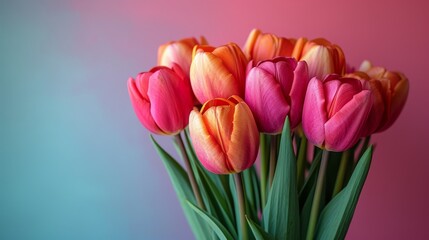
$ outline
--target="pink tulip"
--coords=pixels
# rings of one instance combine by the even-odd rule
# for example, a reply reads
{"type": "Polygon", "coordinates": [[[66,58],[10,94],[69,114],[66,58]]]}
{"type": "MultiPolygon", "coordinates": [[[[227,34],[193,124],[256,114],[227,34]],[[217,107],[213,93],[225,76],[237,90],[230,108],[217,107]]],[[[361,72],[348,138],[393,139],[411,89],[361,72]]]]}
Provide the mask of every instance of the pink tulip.
{"type": "Polygon", "coordinates": [[[382,67],[374,67],[369,62],[360,67],[373,79],[374,79],[380,83],[383,93],[385,108],[384,114],[382,122],[376,132],[381,132],[391,127],[396,120],[399,116],[406,102],[408,96],[409,88],[409,82],[407,77],[403,74],[399,72],[389,71],[382,67]]]}
{"type": "Polygon", "coordinates": [[[361,136],[362,127],[366,120],[370,111],[372,102],[370,90],[364,89],[360,81],[352,78],[342,78],[336,75],[328,75],[323,82],[315,77],[311,79],[308,86],[304,103],[302,122],[304,132],[310,142],[317,146],[324,148],[331,151],[343,151],[353,146],[361,136]]]}
{"type": "Polygon", "coordinates": [[[272,60],[263,61],[249,71],[246,79],[245,100],[254,114],[259,130],[266,133],[274,134],[281,133],[286,116],[289,115],[290,123],[292,128],[296,127],[301,121],[302,111],[304,99],[309,79],[307,69],[307,64],[303,61],[298,62],[293,58],[278,57],[272,60]]]}
{"type": "Polygon", "coordinates": [[[310,41],[304,38],[300,38],[295,45],[293,56],[297,59],[306,61],[308,65],[309,73],[309,78],[316,77],[321,79],[328,74],[334,74],[344,75],[346,66],[344,54],[340,47],[322,38],[315,39],[310,41]]]}
{"type": "Polygon", "coordinates": [[[194,49],[194,56],[191,64],[190,75],[191,85],[195,95],[200,102],[202,103],[215,98],[227,98],[233,95],[244,97],[245,76],[246,72],[247,60],[240,48],[235,43],[229,43],[229,44],[216,48],[208,46],[196,46],[194,49]]]}
{"type": "Polygon", "coordinates": [[[190,66],[192,59],[192,54],[194,46],[200,44],[207,45],[207,40],[203,37],[201,37],[199,42],[196,38],[187,38],[176,41],[172,41],[167,43],[160,46],[158,50],[158,65],[163,66],[172,67],[173,63],[179,65],[185,74],[189,77],[190,66]]]}
{"type": "Polygon", "coordinates": [[[140,73],[135,80],[131,77],[128,81],[128,89],[131,101],[137,116],[143,125],[150,131],[155,134],[170,135],[176,134],[187,126],[189,114],[193,107],[192,94],[189,81],[178,65],[173,65],[172,69],[162,66],[153,68],[148,72],[140,73]]]}
{"type": "Polygon", "coordinates": [[[248,59],[253,61],[256,65],[260,61],[273,59],[273,58],[281,56],[290,57],[294,48],[295,39],[288,39],[281,37],[279,37],[273,34],[263,33],[257,29],[253,29],[249,35],[243,50],[248,59]]]}
{"type": "Polygon", "coordinates": [[[210,171],[217,174],[227,174],[240,172],[250,167],[254,164],[258,153],[259,143],[259,133],[251,111],[245,102],[237,96],[233,96],[227,99],[217,98],[209,101],[205,103],[200,111],[194,109],[189,116],[189,131],[196,154],[204,167],[210,171]]]}
{"type": "Polygon", "coordinates": [[[385,110],[385,95],[381,84],[378,80],[370,78],[366,73],[362,72],[356,72],[349,74],[345,75],[345,77],[355,78],[360,80],[362,84],[365,89],[370,90],[372,97],[371,109],[369,113],[368,117],[362,129],[361,137],[366,137],[376,132],[382,123],[385,110]]]}

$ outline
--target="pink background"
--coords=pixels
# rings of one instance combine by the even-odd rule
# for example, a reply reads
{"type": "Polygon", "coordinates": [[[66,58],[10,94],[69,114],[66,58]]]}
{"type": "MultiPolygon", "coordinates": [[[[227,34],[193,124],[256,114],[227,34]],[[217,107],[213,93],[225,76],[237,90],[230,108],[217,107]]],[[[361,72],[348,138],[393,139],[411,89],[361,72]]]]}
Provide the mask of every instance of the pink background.
{"type": "MultiPolygon", "coordinates": [[[[188,239],[191,235],[164,169],[148,139],[148,132],[140,125],[131,108],[126,89],[127,78],[156,65],[157,48],[161,43],[186,37],[204,35],[213,46],[232,41],[242,46],[253,27],[285,37],[325,37],[343,48],[348,63],[357,67],[364,58],[389,69],[402,71],[410,80],[410,91],[408,101],[399,119],[389,130],[374,137],[376,149],[372,166],[346,239],[428,239],[429,207],[429,163],[428,159],[429,113],[427,105],[429,82],[426,77],[429,35],[429,5],[423,0],[400,0],[252,1],[221,0],[167,1],[85,1],[74,0],[2,4],[1,9],[2,25],[7,32],[1,40],[12,49],[3,64],[22,64],[20,68],[9,67],[5,70],[8,81],[0,80],[10,91],[3,96],[10,96],[14,105],[5,105],[8,117],[4,120],[9,129],[5,136],[5,159],[16,159],[1,169],[9,169],[3,182],[9,194],[3,200],[4,214],[4,239],[65,239],[65,235],[77,239],[118,239],[167,238],[188,239]],[[33,98],[16,97],[23,91],[33,98]],[[28,161],[30,155],[35,159],[29,169],[28,161]],[[23,229],[29,236],[12,229],[23,229]],[[53,172],[62,173],[54,178],[50,177],[53,172]],[[49,199],[53,199],[52,204],[42,205],[49,199]],[[29,195],[27,189],[37,189],[29,195]],[[26,150],[13,152],[15,148],[26,150]],[[29,204],[37,200],[40,204],[29,204]],[[78,235],[67,235],[68,231],[78,235]]],[[[160,137],[162,143],[168,145],[169,139],[160,137]]]]}

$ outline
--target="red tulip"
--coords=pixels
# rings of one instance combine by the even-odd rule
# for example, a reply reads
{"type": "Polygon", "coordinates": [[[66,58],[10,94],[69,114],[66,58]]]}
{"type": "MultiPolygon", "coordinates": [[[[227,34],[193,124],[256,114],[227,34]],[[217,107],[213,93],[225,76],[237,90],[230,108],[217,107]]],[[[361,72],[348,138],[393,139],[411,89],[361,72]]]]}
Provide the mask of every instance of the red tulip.
{"type": "Polygon", "coordinates": [[[191,85],[195,95],[200,102],[202,103],[215,98],[227,98],[233,95],[244,96],[245,76],[246,72],[247,60],[240,48],[235,43],[232,43],[216,48],[208,46],[196,46],[194,49],[194,56],[191,64],[190,75],[191,85]]]}
{"type": "Polygon", "coordinates": [[[259,130],[266,133],[276,134],[281,132],[286,116],[289,115],[290,123],[292,128],[296,127],[301,121],[302,111],[304,99],[309,79],[307,69],[307,64],[303,61],[298,62],[293,58],[278,57],[272,60],[263,61],[249,71],[246,79],[245,100],[254,114],[259,130]]]}
{"type": "Polygon", "coordinates": [[[128,81],[128,89],[131,101],[137,116],[143,125],[150,131],[156,134],[169,135],[176,134],[187,126],[189,114],[193,107],[192,94],[189,81],[181,70],[176,64],[171,69],[166,67],[156,67],[147,72],[140,73],[135,80],[131,77],[128,81]]]}
{"type": "Polygon", "coordinates": [[[176,41],[172,41],[167,43],[160,46],[158,50],[158,65],[163,66],[172,67],[173,63],[179,65],[185,74],[189,77],[190,66],[192,59],[192,54],[194,46],[201,44],[205,45],[208,43],[204,37],[201,37],[199,42],[196,38],[187,38],[176,41]]]}
{"type": "Polygon", "coordinates": [[[205,103],[200,111],[194,109],[189,116],[189,131],[196,154],[204,167],[210,171],[217,174],[227,174],[240,172],[252,166],[257,156],[259,145],[259,133],[251,111],[245,102],[237,96],[233,96],[227,99],[217,98],[209,101],[205,103]]]}
{"type": "Polygon", "coordinates": [[[309,41],[304,38],[300,38],[296,43],[293,55],[297,59],[306,61],[308,65],[309,73],[309,78],[316,77],[322,79],[328,74],[334,74],[344,75],[346,66],[344,54],[340,47],[326,40],[327,39],[320,38],[309,41]]]}
{"type": "Polygon", "coordinates": [[[343,151],[353,146],[361,136],[362,127],[366,120],[370,111],[372,100],[370,91],[363,88],[359,80],[351,78],[342,78],[336,75],[328,75],[323,82],[316,78],[311,79],[308,86],[304,103],[302,122],[304,132],[310,142],[320,147],[333,151],[343,151]]]}
{"type": "Polygon", "coordinates": [[[246,42],[243,50],[245,54],[249,60],[253,60],[255,64],[263,60],[269,60],[281,56],[290,57],[294,48],[295,39],[288,39],[271,34],[263,33],[257,29],[253,29],[250,34],[246,42]]]}

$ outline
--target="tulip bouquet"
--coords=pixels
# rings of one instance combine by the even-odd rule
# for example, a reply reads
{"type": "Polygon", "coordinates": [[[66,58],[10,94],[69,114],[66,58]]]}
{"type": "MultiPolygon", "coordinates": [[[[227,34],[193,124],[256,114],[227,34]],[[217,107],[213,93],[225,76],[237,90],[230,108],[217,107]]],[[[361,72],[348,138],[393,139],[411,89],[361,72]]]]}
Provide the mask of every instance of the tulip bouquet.
{"type": "Polygon", "coordinates": [[[182,161],[177,161],[151,137],[155,147],[165,166],[189,224],[197,239],[343,239],[347,232],[370,166],[373,149],[370,139],[371,135],[385,130],[391,126],[399,115],[406,101],[409,84],[407,79],[403,74],[374,66],[365,60],[357,71],[347,66],[342,48],[324,39],[289,39],[252,30],[243,48],[231,43],[218,47],[209,46],[205,39],[190,38],[166,43],[159,48],[157,66],[128,80],[128,87],[132,105],[139,120],[152,134],[172,136],[182,161]]]}

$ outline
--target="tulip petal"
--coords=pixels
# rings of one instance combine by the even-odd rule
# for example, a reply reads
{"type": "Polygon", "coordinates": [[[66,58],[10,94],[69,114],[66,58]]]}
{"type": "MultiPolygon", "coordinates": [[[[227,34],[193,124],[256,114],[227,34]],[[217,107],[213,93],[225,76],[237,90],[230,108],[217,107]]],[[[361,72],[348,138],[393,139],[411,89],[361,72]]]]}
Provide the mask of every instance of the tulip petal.
{"type": "MultiPolygon", "coordinates": [[[[328,118],[330,118],[340,110],[347,103],[352,99],[354,95],[361,91],[361,86],[359,81],[354,79],[349,79],[355,81],[348,81],[347,82],[345,78],[342,79],[342,84],[339,85],[337,90],[336,90],[334,98],[329,102],[329,100],[327,104],[328,118]]],[[[333,88],[330,88],[330,82],[334,81],[330,81],[325,84],[325,92],[331,92],[329,91],[333,88]]]]}
{"type": "Polygon", "coordinates": [[[222,97],[227,98],[233,95],[240,95],[242,92],[238,83],[235,78],[223,64],[222,60],[211,53],[208,52],[198,51],[195,55],[191,65],[190,75],[191,77],[191,85],[197,99],[202,103],[203,103],[211,99],[222,97]]]}
{"type": "Polygon", "coordinates": [[[312,77],[316,77],[320,79],[321,79],[327,74],[334,73],[334,68],[331,57],[331,54],[327,47],[319,45],[313,47],[307,52],[303,56],[300,60],[303,60],[307,62],[308,66],[309,76],[312,77]]]}
{"type": "Polygon", "coordinates": [[[286,115],[289,113],[290,107],[288,103],[283,95],[281,87],[274,77],[274,76],[261,68],[255,67],[248,74],[246,85],[246,101],[254,115],[260,131],[268,133],[276,133],[281,132],[286,115]]]}
{"type": "Polygon", "coordinates": [[[290,99],[292,99],[290,103],[291,108],[289,112],[290,122],[291,129],[295,128],[301,122],[303,106],[309,80],[308,73],[307,64],[303,61],[299,61],[294,71],[294,78],[292,86],[290,93],[290,99]]]}
{"type": "MultiPolygon", "coordinates": [[[[246,78],[247,59],[239,47],[234,43],[230,43],[230,44],[219,47],[214,50],[213,54],[222,59],[223,64],[228,71],[233,74],[234,77],[237,82],[240,92],[234,95],[244,96],[245,76],[246,78]]],[[[226,98],[230,96],[224,97],[226,98]]]]}
{"type": "Polygon", "coordinates": [[[388,106],[389,110],[386,123],[382,126],[381,127],[377,132],[380,132],[385,130],[392,126],[399,116],[406,102],[409,90],[409,83],[407,78],[403,75],[399,73],[398,73],[401,77],[401,79],[396,85],[391,96],[391,99],[388,100],[392,102],[388,106]]]}
{"type": "Polygon", "coordinates": [[[369,90],[363,90],[357,94],[337,112],[336,112],[334,116],[327,121],[325,125],[325,134],[326,132],[325,145],[326,149],[333,151],[343,151],[353,146],[361,135],[361,129],[369,113],[371,106],[371,94],[369,90]]]}
{"type": "Polygon", "coordinates": [[[206,126],[206,124],[203,118],[203,115],[196,110],[192,110],[190,114],[189,119],[189,129],[192,142],[197,156],[200,161],[205,168],[210,171],[216,174],[227,174],[231,172],[226,166],[226,156],[222,149],[216,140],[210,134],[206,126]]]}
{"type": "Polygon", "coordinates": [[[327,120],[326,103],[323,84],[322,82],[316,78],[312,78],[309,83],[307,89],[306,96],[304,101],[302,121],[303,129],[305,134],[309,140],[311,142],[317,146],[322,146],[324,142],[325,138],[325,124],[327,120]]]}
{"type": "Polygon", "coordinates": [[[176,133],[185,127],[186,127],[187,123],[186,117],[192,109],[192,105],[191,94],[187,87],[179,76],[169,69],[163,69],[155,72],[151,77],[149,81],[148,95],[152,104],[151,113],[155,121],[161,130],[167,133],[172,134],[176,133]]]}
{"type": "Polygon", "coordinates": [[[240,172],[252,166],[256,159],[258,153],[259,145],[259,132],[254,119],[253,119],[251,110],[249,108],[243,101],[234,106],[235,108],[232,125],[232,132],[230,136],[229,148],[227,153],[229,164],[235,172],[240,172]]]}
{"type": "Polygon", "coordinates": [[[129,78],[128,83],[128,89],[131,101],[132,104],[135,112],[138,118],[141,122],[147,129],[153,133],[158,134],[163,134],[163,132],[157,125],[150,112],[151,106],[150,102],[142,96],[141,92],[138,89],[135,80],[131,78],[129,78]]]}

